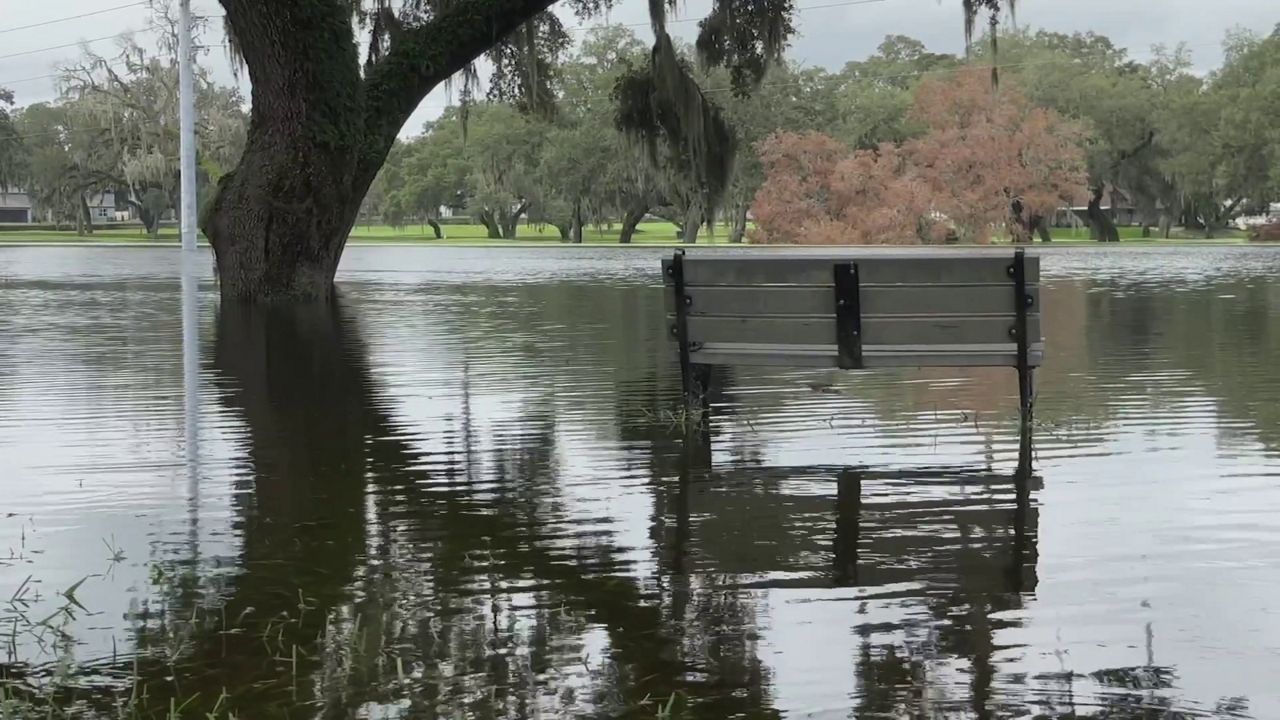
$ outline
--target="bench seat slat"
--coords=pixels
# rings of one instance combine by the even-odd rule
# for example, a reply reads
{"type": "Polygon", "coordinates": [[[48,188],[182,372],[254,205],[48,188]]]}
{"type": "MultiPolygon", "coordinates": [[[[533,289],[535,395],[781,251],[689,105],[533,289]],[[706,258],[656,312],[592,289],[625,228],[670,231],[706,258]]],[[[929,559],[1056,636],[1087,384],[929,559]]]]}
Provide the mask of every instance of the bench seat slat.
{"type": "MultiPolygon", "coordinates": [[[[830,286],[833,282],[832,265],[837,262],[857,262],[860,285],[891,284],[921,285],[932,284],[1007,284],[1011,281],[1007,269],[1011,262],[1009,252],[988,252],[975,253],[923,252],[894,253],[870,252],[829,255],[773,255],[765,253],[751,256],[726,256],[717,254],[689,255],[683,259],[684,282],[688,288],[703,285],[803,285],[830,286]]],[[[1039,258],[1034,256],[1026,256],[1026,282],[1034,284],[1039,282],[1039,258]]],[[[665,260],[664,275],[670,281],[666,270],[671,260],[665,260]]]]}
{"type": "MultiPolygon", "coordinates": [[[[1007,283],[995,285],[942,286],[935,285],[913,286],[862,286],[859,291],[862,317],[902,315],[1013,315],[1012,287],[1007,283]]],[[[835,316],[835,290],[831,287],[791,287],[781,286],[759,287],[705,286],[686,288],[686,294],[692,299],[687,311],[692,316],[723,315],[770,315],[835,316]]],[[[1033,299],[1032,311],[1039,306],[1040,291],[1037,285],[1027,288],[1033,299]]],[[[668,291],[664,296],[668,314],[674,313],[674,296],[668,291]]]]}
{"type": "MultiPolygon", "coordinates": [[[[879,345],[984,345],[1013,343],[1014,317],[1010,316],[893,317],[864,317],[862,321],[862,342],[865,353],[879,345]]],[[[689,340],[694,343],[762,343],[780,345],[836,345],[836,321],[831,317],[690,316],[688,320],[689,340]]],[[[1041,339],[1039,314],[1032,314],[1027,317],[1029,337],[1035,340],[1041,339]]]]}
{"type": "MultiPolygon", "coordinates": [[[[864,348],[863,363],[866,368],[907,367],[1015,367],[1017,358],[1015,345],[1008,344],[1004,346],[932,346],[864,348]]],[[[838,360],[835,346],[811,346],[748,344],[708,344],[691,353],[692,362],[723,366],[769,366],[827,368],[838,368],[838,360]]],[[[1036,343],[1031,346],[1028,358],[1030,367],[1038,367],[1043,363],[1044,343],[1036,343]]]]}

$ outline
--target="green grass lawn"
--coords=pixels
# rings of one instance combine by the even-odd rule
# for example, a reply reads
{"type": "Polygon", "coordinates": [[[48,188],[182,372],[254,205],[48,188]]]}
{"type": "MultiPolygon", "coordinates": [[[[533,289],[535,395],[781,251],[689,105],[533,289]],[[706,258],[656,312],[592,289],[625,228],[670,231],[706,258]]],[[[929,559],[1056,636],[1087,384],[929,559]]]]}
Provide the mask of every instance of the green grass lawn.
{"type": "MultiPolygon", "coordinates": [[[[395,228],[384,225],[357,225],[349,237],[351,243],[388,243],[462,245],[562,245],[559,231],[553,226],[520,226],[514,240],[488,238],[486,227],[478,225],[442,225],[446,239],[437,240],[430,227],[418,226],[395,228]]],[[[142,243],[172,244],[178,241],[177,229],[164,228],[157,238],[151,238],[139,228],[124,228],[100,228],[91,235],[77,236],[74,231],[16,230],[0,232],[0,243],[68,242],[73,243],[142,243]]],[[[678,244],[679,238],[675,225],[665,222],[645,222],[638,227],[632,239],[633,244],[663,245],[678,244]]],[[[587,227],[584,231],[584,243],[601,244],[617,244],[620,227],[608,228],[587,227]]],[[[719,228],[713,235],[704,229],[699,235],[698,244],[727,243],[727,231],[719,228]]]]}
{"type": "MultiPolygon", "coordinates": [[[[352,244],[373,243],[394,243],[440,245],[562,245],[559,233],[554,226],[520,226],[515,240],[489,239],[484,225],[444,225],[445,239],[437,240],[429,227],[413,226],[398,228],[382,225],[359,225],[353,229],[349,239],[352,244]]],[[[65,242],[70,243],[151,243],[169,245],[178,242],[177,230],[169,227],[161,231],[159,239],[150,238],[139,226],[99,228],[91,235],[77,236],[74,231],[12,230],[0,232],[0,244],[13,243],[65,242]]],[[[1140,227],[1120,227],[1119,231],[1122,242],[1164,244],[1178,241],[1228,243],[1245,242],[1244,233],[1234,230],[1221,230],[1216,239],[1208,240],[1200,233],[1175,230],[1170,241],[1158,237],[1142,238],[1140,227]]],[[[666,222],[646,222],[639,226],[631,242],[637,245],[674,245],[680,242],[675,226],[666,222]]],[[[617,244],[619,227],[608,228],[588,227],[584,232],[584,244],[617,244]]],[[[1054,243],[1091,243],[1087,229],[1053,228],[1054,243]]],[[[698,244],[727,244],[728,230],[722,227],[713,234],[703,230],[698,236],[698,244]]]]}
{"type": "MultiPolygon", "coordinates": [[[[1167,240],[1160,237],[1157,229],[1153,228],[1151,237],[1143,238],[1140,227],[1124,226],[1117,228],[1121,242],[1131,241],[1157,243],[1167,243],[1175,240],[1205,242],[1240,242],[1247,239],[1244,232],[1234,229],[1219,230],[1213,239],[1206,239],[1203,232],[1176,228],[1171,233],[1171,237],[1167,240]]],[[[1089,228],[1052,228],[1053,241],[1074,242],[1094,242],[1089,236],[1089,228]]]]}

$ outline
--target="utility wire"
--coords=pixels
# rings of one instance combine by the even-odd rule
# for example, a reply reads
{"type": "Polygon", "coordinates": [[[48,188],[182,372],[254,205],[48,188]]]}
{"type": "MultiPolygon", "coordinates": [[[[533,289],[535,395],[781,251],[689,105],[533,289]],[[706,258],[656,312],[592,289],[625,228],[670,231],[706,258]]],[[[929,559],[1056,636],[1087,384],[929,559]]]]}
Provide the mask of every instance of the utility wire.
{"type": "Polygon", "coordinates": [[[0,55],[0,60],[26,56],[56,50],[77,47],[84,45],[127,36],[139,32],[132,30],[127,31],[105,36],[69,43],[37,49],[25,51],[4,55],[0,55]]]}
{"type": "Polygon", "coordinates": [[[149,5],[149,0],[142,0],[144,1],[131,3],[65,17],[14,27],[0,29],[0,34],[4,34],[57,24],[83,18],[95,16],[130,8],[149,5]]]}
{"type": "MultiPolygon", "coordinates": [[[[969,70],[984,70],[988,65],[977,63],[966,63],[954,67],[931,70],[891,73],[850,78],[844,81],[849,84],[915,77],[952,74],[969,70]]],[[[1000,64],[1000,69],[1059,64],[1064,65],[1072,65],[1094,57],[1103,58],[1111,54],[1103,52],[1092,56],[1087,55],[1076,58],[1050,58],[1039,60],[1000,64]]],[[[808,85],[806,81],[799,82],[763,83],[758,88],[777,88],[798,87],[808,85]]],[[[30,137],[63,134],[68,130],[17,136],[10,136],[5,140],[20,140],[30,137]]],[[[93,132],[112,129],[110,126],[97,128],[79,128],[68,131],[74,133],[93,132]]],[[[704,88],[702,93],[707,94],[733,91],[731,87],[704,88]]],[[[609,99],[612,95],[595,95],[579,98],[579,100],[590,100],[609,99]]],[[[1189,47],[1216,45],[1214,42],[1184,44],[1189,47]]],[[[447,109],[453,105],[426,106],[426,109],[447,109]]]]}
{"type": "MultiPolygon", "coordinates": [[[[79,42],[54,46],[5,55],[0,55],[0,60],[77,46],[82,42],[91,43],[126,35],[135,31],[127,31],[118,34],[79,42]]],[[[116,7],[36,24],[0,30],[0,34],[64,21],[147,4],[149,2],[138,2],[116,7]]],[[[799,12],[840,7],[885,3],[891,0],[845,0],[847,1],[799,7],[794,11],[799,12]]],[[[571,27],[568,31],[574,32],[615,27],[649,27],[648,22],[622,24],[608,23],[596,25],[571,27]]],[[[691,17],[669,20],[668,24],[699,22],[702,18],[691,17]]],[[[198,17],[205,19],[215,19],[223,17],[222,15],[207,15],[198,17]]]]}
{"type": "MultiPolygon", "coordinates": [[[[64,49],[125,36],[136,31],[128,31],[98,38],[14,53],[0,56],[0,60],[26,56],[54,50],[64,49]]],[[[36,24],[0,30],[0,33],[16,31],[64,21],[147,4],[149,2],[137,2],[116,7],[36,24]]],[[[851,6],[885,3],[891,0],[847,0],[843,1],[795,8],[797,12],[851,6]]],[[[647,27],[650,23],[607,24],[568,28],[569,31],[577,32],[612,27],[647,27]]],[[[3,85],[49,78],[51,75],[0,82],[3,85]]],[[[668,24],[699,22],[701,18],[692,18],[669,19],[668,24]]],[[[226,47],[226,44],[212,44],[203,47],[209,48],[218,47],[226,47]]],[[[221,15],[202,16],[207,19],[221,17],[221,15]]]]}
{"type": "MultiPolygon", "coordinates": [[[[952,74],[965,71],[988,69],[988,65],[977,63],[966,63],[957,66],[943,69],[880,74],[851,78],[844,81],[849,84],[862,83],[905,78],[952,74]]],[[[1105,58],[1111,53],[1098,53],[1077,58],[1053,58],[1015,63],[999,64],[1000,69],[1059,64],[1068,66],[1094,57],[1105,58]]],[[[31,137],[76,133],[94,132],[113,129],[109,127],[98,127],[96,128],[77,128],[72,130],[9,136],[0,140],[21,140],[31,137]]],[[[763,83],[758,88],[777,88],[798,87],[808,85],[807,80],[797,82],[763,83]]],[[[707,94],[733,91],[731,87],[704,88],[702,93],[707,94]]],[[[590,100],[609,99],[612,95],[594,95],[580,98],[576,100],[590,100]]],[[[1218,44],[1213,42],[1186,44],[1187,47],[1205,46],[1218,44]]],[[[453,105],[425,106],[426,109],[447,109],[453,105]]]]}
{"type": "MultiPolygon", "coordinates": [[[[12,85],[48,79],[56,79],[63,76],[64,72],[53,72],[47,74],[9,80],[0,81],[0,87],[7,87],[12,85]]],[[[106,67],[116,68],[125,66],[129,63],[125,61],[116,61],[105,63],[106,67]]]]}
{"type": "MultiPolygon", "coordinates": [[[[891,0],[848,0],[841,2],[836,2],[795,8],[795,12],[801,12],[832,8],[883,3],[891,0]]],[[[592,25],[574,26],[566,30],[570,32],[582,32],[615,27],[634,28],[644,28],[651,27],[651,22],[639,22],[635,23],[604,23],[592,25]]],[[[696,22],[701,22],[704,18],[699,17],[670,19],[665,22],[669,25],[696,22]]]]}

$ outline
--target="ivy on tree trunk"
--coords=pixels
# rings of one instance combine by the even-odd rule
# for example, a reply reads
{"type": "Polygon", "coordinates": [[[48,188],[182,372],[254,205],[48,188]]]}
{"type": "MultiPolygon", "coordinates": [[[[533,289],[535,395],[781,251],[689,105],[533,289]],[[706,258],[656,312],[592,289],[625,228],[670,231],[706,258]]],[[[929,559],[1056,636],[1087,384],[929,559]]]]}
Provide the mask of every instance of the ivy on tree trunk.
{"type": "Polygon", "coordinates": [[[429,91],[456,73],[495,43],[551,4],[551,0],[473,0],[444,7],[426,24],[399,29],[387,54],[361,68],[359,50],[351,27],[351,0],[220,0],[252,84],[252,109],[244,154],[237,168],[223,176],[200,224],[215,251],[223,297],[252,300],[329,298],[338,262],[365,195],[403,124],[429,91]]]}

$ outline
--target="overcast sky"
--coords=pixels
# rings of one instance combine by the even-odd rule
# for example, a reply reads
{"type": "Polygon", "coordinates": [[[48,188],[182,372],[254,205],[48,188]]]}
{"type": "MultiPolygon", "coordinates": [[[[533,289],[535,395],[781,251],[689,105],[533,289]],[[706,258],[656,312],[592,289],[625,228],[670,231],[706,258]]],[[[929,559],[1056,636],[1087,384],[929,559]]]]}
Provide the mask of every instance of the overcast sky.
{"type": "MultiPolygon", "coordinates": [[[[1064,32],[1092,30],[1107,35],[1137,58],[1145,58],[1153,44],[1187,42],[1197,68],[1208,71],[1221,61],[1221,40],[1227,30],[1238,26],[1266,34],[1280,22],[1280,3],[1275,0],[1018,0],[1018,25],[1064,32]]],[[[49,100],[57,96],[53,78],[45,77],[78,55],[77,42],[88,41],[96,52],[109,55],[118,39],[111,36],[134,30],[140,43],[153,45],[146,6],[126,0],[0,0],[0,86],[14,91],[20,104],[49,100]],[[85,13],[97,13],[86,17],[28,29],[10,29],[85,13]]],[[[797,30],[788,54],[797,61],[837,69],[847,61],[867,56],[886,34],[900,33],[918,37],[934,51],[959,52],[963,49],[961,0],[798,0],[797,30]]],[[[646,23],[647,1],[622,0],[608,18],[588,22],[646,23]]],[[[405,134],[417,133],[424,121],[438,115],[449,100],[441,89],[431,95],[405,127],[405,134]]],[[[224,48],[212,46],[200,60],[221,82],[233,82],[224,48]]],[[[680,17],[694,20],[704,15],[710,0],[688,0],[680,17]]],[[[215,46],[224,43],[220,20],[212,20],[202,42],[215,46]]],[[[196,14],[221,14],[215,0],[192,0],[196,14]]],[[[692,38],[696,23],[686,22],[671,26],[681,34],[692,38]]]]}

